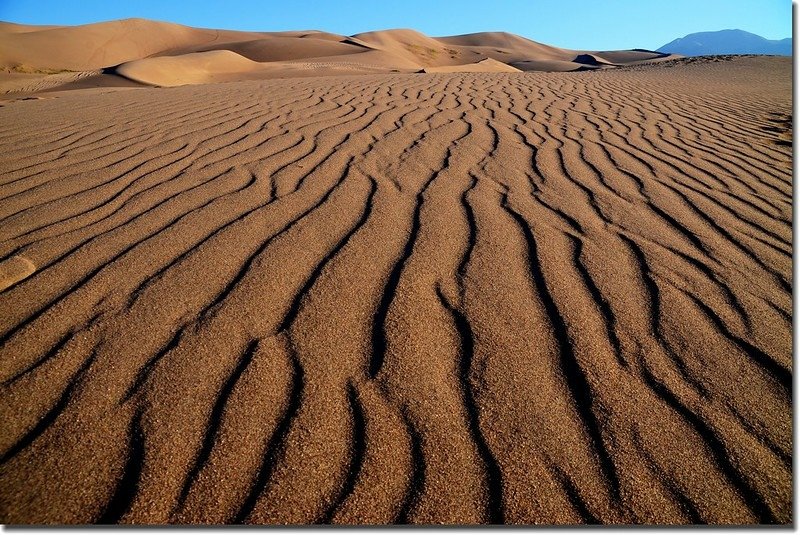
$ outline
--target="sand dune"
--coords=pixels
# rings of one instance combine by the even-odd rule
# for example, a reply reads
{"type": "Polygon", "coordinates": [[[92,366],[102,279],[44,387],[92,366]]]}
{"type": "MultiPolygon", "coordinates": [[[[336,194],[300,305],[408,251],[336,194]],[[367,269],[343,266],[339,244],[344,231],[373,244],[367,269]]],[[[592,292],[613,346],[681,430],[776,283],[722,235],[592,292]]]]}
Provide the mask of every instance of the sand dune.
{"type": "MultiPolygon", "coordinates": [[[[123,20],[70,27],[46,27],[40,30],[23,33],[0,31],[0,66],[6,67],[20,65],[41,68],[66,69],[78,71],[91,70],[117,65],[124,62],[144,58],[168,49],[210,42],[218,38],[219,31],[191,28],[175,24],[138,19],[123,20]]],[[[227,32],[243,39],[247,38],[247,34],[243,32],[227,32]]],[[[259,34],[251,34],[249,38],[256,38],[259,34]]]]}
{"type": "Polygon", "coordinates": [[[431,73],[437,73],[474,72],[521,72],[520,70],[510,65],[488,58],[474,63],[459,65],[455,65],[436,67],[428,67],[422,70],[422,72],[431,73]]]}
{"type": "MultiPolygon", "coordinates": [[[[335,56],[312,58],[296,61],[276,61],[265,63],[252,61],[232,51],[224,49],[205,52],[188,53],[175,56],[161,56],[125,63],[114,70],[116,74],[129,80],[151,85],[169,87],[192,84],[201,84],[260,79],[385,72],[380,51],[361,52],[357,57],[345,56],[335,56]]],[[[512,67],[502,64],[497,65],[478,65],[473,72],[501,72],[518,71],[512,67]]],[[[414,72],[407,67],[405,72],[414,72]]]]}
{"type": "MultiPolygon", "coordinates": [[[[316,75],[334,75],[346,73],[403,72],[511,72],[520,71],[570,71],[603,68],[675,56],[643,51],[597,52],[567,50],[538,43],[516,35],[500,32],[488,32],[448,37],[431,37],[409,29],[382,30],[347,36],[317,31],[265,32],[258,33],[203,29],[141,19],[129,19],[73,27],[33,26],[0,23],[0,68],[12,74],[36,74],[46,79],[37,87],[51,87],[63,82],[53,76],[67,71],[92,72],[101,69],[115,72],[134,81],[156,85],[195,84],[281,77],[308,76],[308,69],[316,69],[316,75]],[[260,64],[264,68],[242,61],[230,53],[260,64]],[[167,72],[174,67],[175,75],[167,72]],[[218,51],[223,54],[205,54],[218,51]]],[[[0,80],[0,92],[20,92],[32,87],[18,76],[11,80],[0,80]]]]}
{"type": "Polygon", "coordinates": [[[354,38],[372,48],[387,52],[393,56],[422,67],[446,65],[452,62],[452,53],[446,50],[444,45],[435,39],[413,30],[407,29],[399,29],[397,30],[388,30],[363,33],[354,35],[354,38]]]}
{"type": "Polygon", "coordinates": [[[516,35],[503,32],[481,32],[479,33],[437,38],[441,42],[456,47],[463,47],[489,56],[499,60],[517,61],[525,59],[552,60],[567,60],[575,55],[575,51],[568,50],[539,43],[530,40],[516,35]]]}
{"type": "MultiPolygon", "coordinates": [[[[791,59],[741,58],[723,61],[700,60],[580,73],[498,73],[374,74],[250,81],[181,87],[68,91],[0,106],[0,278],[0,415],[0,523],[545,523],[792,523],[792,234],[791,59]]],[[[224,50],[193,56],[238,65],[252,61],[224,50]]],[[[140,60],[174,71],[191,55],[140,60]]]]}
{"type": "Polygon", "coordinates": [[[521,71],[528,72],[536,72],[540,71],[555,72],[568,72],[586,70],[594,70],[594,68],[572,62],[565,60],[525,60],[521,61],[515,61],[508,64],[521,71]]]}
{"type": "Polygon", "coordinates": [[[59,26],[53,25],[26,25],[0,21],[0,32],[5,33],[25,33],[50,29],[59,28],[59,26]]]}
{"type": "Polygon", "coordinates": [[[185,54],[175,57],[168,56],[150,58],[128,62],[117,68],[116,73],[132,80],[143,83],[161,86],[173,86],[189,84],[200,84],[227,81],[237,79],[246,79],[248,73],[260,70],[266,70],[268,66],[248,59],[230,50],[215,50],[213,51],[185,54]]]}
{"type": "Polygon", "coordinates": [[[216,43],[199,45],[188,48],[168,51],[167,55],[174,56],[194,52],[202,52],[214,50],[229,50],[256,62],[270,62],[329,56],[348,55],[356,54],[368,50],[358,45],[348,43],[343,41],[337,41],[330,38],[325,38],[290,36],[271,36],[264,38],[234,43],[216,43]]]}

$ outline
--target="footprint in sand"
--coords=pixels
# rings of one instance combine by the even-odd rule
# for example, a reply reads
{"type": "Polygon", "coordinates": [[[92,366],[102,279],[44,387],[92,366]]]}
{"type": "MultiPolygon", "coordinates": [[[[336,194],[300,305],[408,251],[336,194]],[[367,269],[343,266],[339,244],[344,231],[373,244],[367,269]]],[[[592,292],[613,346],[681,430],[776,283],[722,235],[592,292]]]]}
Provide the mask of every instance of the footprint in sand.
{"type": "Polygon", "coordinates": [[[4,261],[0,262],[0,292],[27,278],[36,271],[36,266],[29,260],[21,256],[14,256],[4,261]]]}

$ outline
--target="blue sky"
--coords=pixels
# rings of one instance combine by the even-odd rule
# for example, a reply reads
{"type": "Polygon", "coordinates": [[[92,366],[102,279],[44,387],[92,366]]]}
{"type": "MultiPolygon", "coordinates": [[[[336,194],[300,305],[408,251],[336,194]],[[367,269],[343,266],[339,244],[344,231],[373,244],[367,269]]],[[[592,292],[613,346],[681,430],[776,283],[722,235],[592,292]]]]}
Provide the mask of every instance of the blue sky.
{"type": "Polygon", "coordinates": [[[392,28],[412,28],[433,36],[451,35],[481,31],[508,31],[545,43],[568,48],[593,50],[637,48],[654,49],[676,38],[694,32],[736,28],[752,32],[771,39],[791,37],[792,0],[347,0],[227,0],[223,1],[117,0],[0,0],[0,20],[29,24],[79,24],[132,17],[141,17],[201,27],[266,31],[317,29],[347,35],[364,31],[392,28]]]}

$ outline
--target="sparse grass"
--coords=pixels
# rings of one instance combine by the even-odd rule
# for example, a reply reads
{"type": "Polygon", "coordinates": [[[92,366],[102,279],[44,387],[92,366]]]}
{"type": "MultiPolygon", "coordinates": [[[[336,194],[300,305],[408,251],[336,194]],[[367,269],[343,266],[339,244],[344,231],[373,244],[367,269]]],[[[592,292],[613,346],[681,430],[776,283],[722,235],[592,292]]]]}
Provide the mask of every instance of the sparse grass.
{"type": "Polygon", "coordinates": [[[432,59],[437,57],[440,52],[439,50],[429,47],[424,47],[420,45],[412,44],[405,44],[405,46],[408,50],[416,55],[427,57],[432,59]]]}
{"type": "Polygon", "coordinates": [[[38,74],[45,74],[47,75],[64,73],[69,72],[77,72],[67,69],[56,69],[40,68],[24,65],[13,65],[15,66],[5,67],[1,70],[6,73],[38,74]]]}

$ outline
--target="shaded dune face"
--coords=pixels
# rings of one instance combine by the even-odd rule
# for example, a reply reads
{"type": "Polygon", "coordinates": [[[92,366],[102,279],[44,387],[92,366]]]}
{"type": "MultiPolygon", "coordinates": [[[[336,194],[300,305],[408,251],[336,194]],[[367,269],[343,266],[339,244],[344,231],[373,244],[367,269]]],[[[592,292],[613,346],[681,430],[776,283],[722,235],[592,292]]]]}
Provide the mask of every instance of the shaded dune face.
{"type": "Polygon", "coordinates": [[[175,88],[62,93],[51,99],[12,102],[0,108],[0,258],[8,287],[0,292],[0,517],[2,523],[547,523],[788,523],[792,521],[792,225],[790,61],[753,58],[639,70],[574,73],[375,75],[244,82],[175,88]]]}

